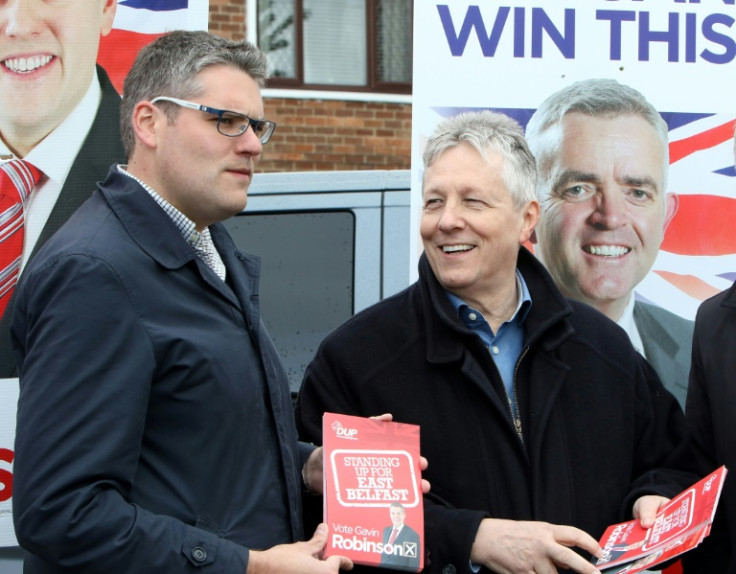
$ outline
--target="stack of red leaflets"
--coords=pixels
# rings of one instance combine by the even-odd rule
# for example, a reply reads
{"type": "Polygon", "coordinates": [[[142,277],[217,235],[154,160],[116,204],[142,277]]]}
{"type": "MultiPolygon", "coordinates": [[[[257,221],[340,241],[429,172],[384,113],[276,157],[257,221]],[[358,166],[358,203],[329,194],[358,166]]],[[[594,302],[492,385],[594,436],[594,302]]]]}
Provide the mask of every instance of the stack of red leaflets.
{"type": "Polygon", "coordinates": [[[324,520],[329,526],[329,539],[323,555],[343,555],[360,564],[417,572],[423,568],[424,525],[419,457],[419,427],[415,425],[378,421],[365,418],[325,413],[323,420],[324,466],[324,520]]]}
{"type": "Polygon", "coordinates": [[[637,519],[608,527],[599,543],[604,548],[604,556],[595,563],[606,574],[634,574],[671,559],[697,546],[709,533],[727,470],[722,466],[671,500],[658,514],[654,525],[648,529],[643,529],[637,519]]]}

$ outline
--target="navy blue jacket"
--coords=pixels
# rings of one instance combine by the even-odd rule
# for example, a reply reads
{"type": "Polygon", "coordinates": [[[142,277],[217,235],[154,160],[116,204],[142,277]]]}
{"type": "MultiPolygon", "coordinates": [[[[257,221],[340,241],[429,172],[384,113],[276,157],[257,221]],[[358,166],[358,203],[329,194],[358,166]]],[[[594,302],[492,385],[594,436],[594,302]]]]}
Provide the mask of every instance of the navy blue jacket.
{"type": "Polygon", "coordinates": [[[239,252],[220,223],[209,228],[229,274],[225,284],[196,255],[166,214],[137,182],[113,168],[100,188],[43,247],[22,276],[17,293],[17,305],[11,332],[20,374],[20,391],[14,469],[14,521],[19,542],[27,551],[25,572],[179,573],[200,571],[244,574],[250,547],[260,549],[302,538],[300,469],[308,449],[298,449],[287,378],[259,317],[258,296],[259,259],[239,252]]]}
{"type": "Polygon", "coordinates": [[[524,350],[516,368],[515,383],[520,409],[523,441],[515,430],[501,378],[481,340],[460,321],[424,256],[420,259],[419,280],[404,291],[356,315],[324,341],[307,370],[297,405],[297,426],[303,439],[320,442],[323,411],[367,416],[390,411],[396,421],[421,425],[421,453],[430,460],[425,476],[431,483],[431,492],[425,499],[425,572],[467,571],[474,536],[483,517],[544,521],[575,526],[599,539],[608,525],[625,520],[635,499],[644,494],[674,495],[697,480],[697,476],[669,467],[687,463],[683,413],[673,396],[665,390],[653,369],[632,347],[625,331],[590,306],[563,298],[545,268],[523,247],[517,263],[531,293],[532,305],[525,322],[524,350]]]}

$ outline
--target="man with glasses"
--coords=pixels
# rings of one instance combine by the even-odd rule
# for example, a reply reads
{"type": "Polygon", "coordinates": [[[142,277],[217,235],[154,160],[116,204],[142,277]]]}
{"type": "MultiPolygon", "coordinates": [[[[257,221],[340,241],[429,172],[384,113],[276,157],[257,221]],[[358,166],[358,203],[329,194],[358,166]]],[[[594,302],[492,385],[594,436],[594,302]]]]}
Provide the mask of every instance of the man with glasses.
{"type": "Polygon", "coordinates": [[[238,574],[263,572],[334,573],[353,565],[341,557],[318,560],[328,534],[323,524],[308,542],[302,542],[301,489],[321,490],[321,451],[297,442],[286,375],[260,320],[258,304],[259,259],[238,251],[220,221],[243,210],[256,164],[276,125],[264,119],[260,89],[266,74],[266,56],[250,44],[227,41],[203,32],[174,32],[143,48],[125,82],[120,124],[129,164],[112,166],[105,181],[29,265],[18,287],[16,312],[11,331],[21,380],[14,473],[14,515],[17,538],[26,551],[25,572],[175,573],[201,571],[238,574]]]}

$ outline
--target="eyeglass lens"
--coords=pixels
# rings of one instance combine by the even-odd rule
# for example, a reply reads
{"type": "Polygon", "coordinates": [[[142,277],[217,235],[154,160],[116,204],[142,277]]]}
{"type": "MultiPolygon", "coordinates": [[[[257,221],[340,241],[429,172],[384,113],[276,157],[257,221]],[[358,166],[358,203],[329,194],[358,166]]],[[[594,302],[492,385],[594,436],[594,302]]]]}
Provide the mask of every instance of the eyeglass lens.
{"type": "Polygon", "coordinates": [[[256,136],[261,140],[268,135],[270,124],[264,121],[252,120],[246,116],[232,112],[224,112],[218,123],[218,130],[225,135],[232,136],[236,136],[245,132],[250,124],[256,136]]]}

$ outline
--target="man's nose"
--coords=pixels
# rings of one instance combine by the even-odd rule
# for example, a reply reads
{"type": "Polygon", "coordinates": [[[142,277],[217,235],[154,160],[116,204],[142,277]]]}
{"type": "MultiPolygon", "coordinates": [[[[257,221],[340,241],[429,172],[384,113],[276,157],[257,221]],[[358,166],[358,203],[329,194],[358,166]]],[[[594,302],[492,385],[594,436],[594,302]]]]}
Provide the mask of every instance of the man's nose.
{"type": "Polygon", "coordinates": [[[234,138],[236,141],[236,146],[238,153],[254,156],[262,154],[263,149],[263,145],[251,126],[248,126],[245,132],[234,138]]]}
{"type": "Polygon", "coordinates": [[[465,221],[462,212],[461,205],[457,202],[448,200],[444,206],[438,224],[439,229],[446,231],[450,231],[456,229],[462,229],[465,225],[465,221]]]}
{"type": "Polygon", "coordinates": [[[596,204],[589,220],[595,226],[604,229],[614,229],[621,226],[627,221],[628,215],[628,210],[630,205],[626,199],[624,190],[611,188],[597,192],[593,200],[596,204]]]}
{"type": "Polygon", "coordinates": [[[4,28],[5,35],[12,37],[26,37],[39,33],[43,20],[38,12],[36,4],[36,0],[9,0],[0,11],[0,28],[4,28]]]}

